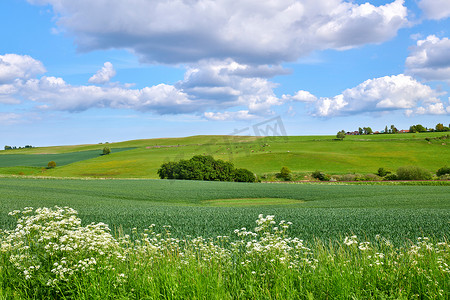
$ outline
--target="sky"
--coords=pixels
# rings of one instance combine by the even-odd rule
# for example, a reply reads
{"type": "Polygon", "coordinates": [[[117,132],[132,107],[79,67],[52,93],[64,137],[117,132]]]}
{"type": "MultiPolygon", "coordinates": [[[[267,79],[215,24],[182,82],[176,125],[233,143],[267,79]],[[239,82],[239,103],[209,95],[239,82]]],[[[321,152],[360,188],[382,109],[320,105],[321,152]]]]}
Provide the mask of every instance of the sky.
{"type": "Polygon", "coordinates": [[[450,124],[450,0],[371,0],[365,1],[321,0],[82,0],[0,0],[0,144],[15,146],[43,146],[114,142],[136,139],[226,134],[261,135],[259,128],[283,128],[274,134],[301,135],[335,134],[340,130],[351,131],[370,126],[375,132],[394,125],[400,130],[416,124],[434,128],[437,123],[450,124]]]}

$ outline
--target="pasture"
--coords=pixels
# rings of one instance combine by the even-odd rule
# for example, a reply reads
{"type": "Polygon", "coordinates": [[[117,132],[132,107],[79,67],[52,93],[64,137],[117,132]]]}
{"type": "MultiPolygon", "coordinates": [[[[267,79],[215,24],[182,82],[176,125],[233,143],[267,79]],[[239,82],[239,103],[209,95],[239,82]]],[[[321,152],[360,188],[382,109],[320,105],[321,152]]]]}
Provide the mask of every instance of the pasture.
{"type": "Polygon", "coordinates": [[[93,222],[104,222],[115,230],[123,229],[126,233],[136,227],[140,232],[152,224],[156,224],[155,230],[163,231],[163,225],[170,225],[173,236],[183,237],[187,235],[209,237],[224,235],[232,236],[235,229],[243,227],[254,228],[255,220],[260,213],[274,215],[279,219],[293,222],[289,235],[308,240],[318,238],[324,240],[337,240],[345,235],[354,234],[371,240],[378,234],[397,242],[405,243],[420,236],[441,238],[450,236],[450,199],[448,186],[361,185],[323,184],[253,184],[222,182],[177,181],[140,179],[130,180],[113,179],[107,180],[7,178],[0,178],[0,228],[11,228],[15,223],[14,219],[7,215],[9,211],[31,207],[69,206],[77,210],[81,219],[87,224],[93,222]]]}
{"type": "MultiPolygon", "coordinates": [[[[150,139],[107,144],[113,149],[112,155],[78,158],[79,151],[101,151],[105,144],[37,148],[0,151],[0,174],[16,174],[52,176],[56,177],[157,178],[157,170],[163,162],[190,158],[198,154],[211,155],[215,158],[233,162],[236,168],[246,168],[259,175],[276,173],[285,165],[295,172],[301,174],[320,170],[330,174],[367,173],[375,173],[381,167],[394,172],[400,166],[413,165],[421,167],[433,172],[447,164],[450,157],[450,149],[445,140],[434,139],[445,135],[445,133],[435,132],[434,133],[396,134],[357,136],[348,136],[342,141],[334,140],[334,136],[249,137],[241,136],[196,136],[184,138],[150,139]],[[43,170],[31,163],[27,163],[26,159],[38,159],[41,153],[74,156],[70,164],[57,164],[57,169],[43,170]],[[113,148],[135,148],[127,151],[118,152],[113,148]],[[12,161],[7,165],[1,161],[12,161]]],[[[48,162],[48,157],[43,158],[43,162],[48,162]]]]}

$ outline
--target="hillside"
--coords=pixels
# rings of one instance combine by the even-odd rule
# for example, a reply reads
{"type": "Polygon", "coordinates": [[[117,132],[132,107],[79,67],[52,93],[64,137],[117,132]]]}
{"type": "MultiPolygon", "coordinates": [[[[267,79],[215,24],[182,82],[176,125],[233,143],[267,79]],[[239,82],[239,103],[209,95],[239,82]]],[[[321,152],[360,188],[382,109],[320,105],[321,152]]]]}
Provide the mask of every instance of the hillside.
{"type": "Polygon", "coordinates": [[[446,134],[438,132],[434,133],[348,136],[342,141],[334,140],[334,136],[247,137],[243,136],[195,136],[183,138],[172,138],[137,140],[105,144],[46,147],[0,151],[0,174],[31,175],[65,177],[101,177],[124,178],[157,178],[156,171],[163,162],[187,159],[197,154],[208,154],[220,159],[231,161],[238,167],[248,168],[259,175],[278,172],[282,166],[288,166],[293,172],[304,173],[320,170],[333,174],[358,173],[375,173],[380,166],[392,170],[404,165],[416,165],[434,172],[439,168],[446,165],[450,160],[449,140],[433,139],[446,134]],[[106,145],[112,149],[111,155],[100,156],[101,151],[106,145]],[[57,162],[56,169],[45,169],[49,159],[57,162]],[[59,161],[58,154],[65,158],[59,161]],[[430,137],[430,142],[424,139],[430,137]]]}

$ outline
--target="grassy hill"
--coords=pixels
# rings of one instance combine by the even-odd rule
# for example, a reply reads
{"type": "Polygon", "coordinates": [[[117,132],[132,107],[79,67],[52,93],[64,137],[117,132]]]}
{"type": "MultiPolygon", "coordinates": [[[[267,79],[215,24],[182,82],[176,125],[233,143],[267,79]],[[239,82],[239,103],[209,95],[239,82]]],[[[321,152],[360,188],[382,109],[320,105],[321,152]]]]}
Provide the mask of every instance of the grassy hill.
{"type": "Polygon", "coordinates": [[[380,166],[395,171],[399,166],[414,165],[422,167],[434,172],[439,168],[446,165],[450,160],[449,139],[437,139],[447,133],[430,133],[348,136],[342,141],[334,140],[334,136],[300,136],[278,137],[195,136],[183,138],[173,138],[138,140],[107,144],[112,150],[111,155],[99,156],[105,144],[49,147],[0,151],[0,174],[17,174],[65,177],[102,177],[125,178],[157,178],[156,171],[163,162],[187,159],[197,154],[208,154],[220,159],[231,161],[238,167],[248,168],[259,175],[278,172],[282,166],[288,166],[293,172],[304,173],[320,170],[332,174],[361,173],[375,173],[380,166]],[[66,163],[57,163],[57,168],[49,170],[43,169],[50,159],[50,155],[64,155],[66,163]],[[29,162],[39,161],[39,164],[29,162]]]}

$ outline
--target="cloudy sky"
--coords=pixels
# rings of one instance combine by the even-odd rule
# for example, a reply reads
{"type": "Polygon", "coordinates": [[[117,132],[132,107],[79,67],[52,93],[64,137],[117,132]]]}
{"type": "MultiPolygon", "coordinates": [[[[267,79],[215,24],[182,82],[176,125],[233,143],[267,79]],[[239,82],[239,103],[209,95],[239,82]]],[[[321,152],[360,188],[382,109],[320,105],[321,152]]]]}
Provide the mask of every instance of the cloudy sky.
{"type": "Polygon", "coordinates": [[[370,0],[366,1],[322,0],[127,0],[1,0],[0,9],[0,144],[21,146],[29,144],[36,146],[123,141],[131,139],[186,136],[201,134],[228,134],[238,131],[253,135],[252,126],[276,117],[281,120],[288,135],[334,134],[340,129],[349,130],[369,126],[374,130],[381,130],[392,124],[401,130],[418,123],[431,128],[438,123],[450,124],[450,0],[370,0]]]}

